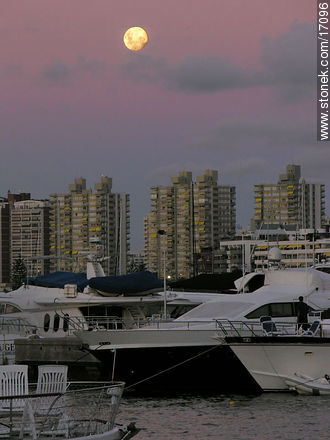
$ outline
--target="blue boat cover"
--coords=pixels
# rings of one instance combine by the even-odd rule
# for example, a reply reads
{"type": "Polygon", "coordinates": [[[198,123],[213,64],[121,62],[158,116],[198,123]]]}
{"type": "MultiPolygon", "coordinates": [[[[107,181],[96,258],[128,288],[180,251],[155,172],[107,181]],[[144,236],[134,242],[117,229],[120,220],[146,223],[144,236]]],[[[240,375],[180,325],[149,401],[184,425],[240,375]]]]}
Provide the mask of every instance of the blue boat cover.
{"type": "Polygon", "coordinates": [[[64,285],[69,284],[73,284],[77,285],[78,292],[82,292],[88,284],[87,277],[85,273],[81,273],[63,272],[59,271],[46,275],[26,278],[25,283],[31,285],[46,287],[51,287],[64,288],[64,285]]]}
{"type": "Polygon", "coordinates": [[[107,293],[112,294],[117,294],[130,295],[139,294],[146,291],[163,287],[163,282],[149,271],[143,271],[141,272],[136,272],[125,275],[115,276],[96,277],[89,280],[89,286],[98,290],[100,294],[107,296],[107,293]]]}

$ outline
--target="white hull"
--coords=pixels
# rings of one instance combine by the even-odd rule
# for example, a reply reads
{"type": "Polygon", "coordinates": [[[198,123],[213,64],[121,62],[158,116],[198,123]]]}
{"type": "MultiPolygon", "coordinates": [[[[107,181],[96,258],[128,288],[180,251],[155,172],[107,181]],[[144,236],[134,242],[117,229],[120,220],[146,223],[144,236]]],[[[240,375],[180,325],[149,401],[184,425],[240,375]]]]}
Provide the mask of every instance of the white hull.
{"type": "Polygon", "coordinates": [[[130,433],[129,429],[125,426],[124,425],[119,427],[119,426],[114,428],[109,431],[104,432],[99,434],[84,436],[80,437],[70,438],[70,440],[120,440],[124,438],[130,433]]]}
{"type": "Polygon", "coordinates": [[[187,329],[186,326],[181,329],[159,329],[117,330],[78,331],[74,333],[84,344],[88,344],[90,350],[104,350],[126,348],[140,348],[194,346],[213,346],[221,343],[215,340],[216,330],[215,324],[213,323],[212,329],[187,329]]]}
{"type": "Polygon", "coordinates": [[[247,369],[261,388],[265,391],[286,391],[291,388],[286,381],[288,377],[298,373],[313,378],[319,378],[330,372],[330,342],[326,344],[313,344],[312,339],[310,343],[299,344],[299,342],[291,344],[247,343],[234,343],[230,345],[235,354],[247,369]]]}

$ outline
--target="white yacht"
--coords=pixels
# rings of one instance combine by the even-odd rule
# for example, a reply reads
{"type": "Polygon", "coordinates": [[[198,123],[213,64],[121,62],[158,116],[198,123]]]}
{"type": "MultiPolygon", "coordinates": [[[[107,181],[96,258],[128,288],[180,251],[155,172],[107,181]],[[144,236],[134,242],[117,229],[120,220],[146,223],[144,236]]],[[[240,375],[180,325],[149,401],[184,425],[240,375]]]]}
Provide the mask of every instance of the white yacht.
{"type": "MultiPolygon", "coordinates": [[[[14,291],[6,293],[0,293],[0,363],[13,363],[15,359],[15,339],[28,338],[61,338],[73,335],[73,331],[78,329],[88,329],[96,322],[100,324],[111,317],[112,324],[119,320],[127,326],[135,326],[137,322],[144,322],[148,317],[159,316],[163,313],[164,303],[164,292],[161,287],[137,293],[120,294],[120,290],[115,293],[106,293],[90,285],[95,280],[106,279],[100,263],[91,260],[87,264],[87,274],[83,283],[83,292],[79,287],[78,278],[69,274],[70,284],[65,284],[61,287],[46,287],[44,282],[39,285],[26,284],[14,291]]],[[[214,298],[216,294],[180,292],[170,292],[166,292],[167,315],[176,317],[202,302],[214,298]]]]}
{"type": "Polygon", "coordinates": [[[234,353],[263,391],[285,391],[294,390],[303,394],[330,394],[329,376],[330,372],[330,319],[319,320],[311,318],[311,328],[305,331],[294,331],[286,325],[282,325],[276,332],[261,336],[257,334],[250,327],[250,334],[246,335],[248,326],[246,326],[244,335],[239,332],[229,335],[219,331],[219,335],[230,347],[234,353]]]}
{"type": "MultiPolygon", "coordinates": [[[[83,330],[75,332],[78,337],[103,364],[105,369],[109,374],[115,372],[116,379],[124,380],[128,385],[136,388],[140,385],[167,390],[171,387],[176,390],[181,389],[188,390],[195,389],[216,391],[223,391],[229,383],[228,377],[236,373],[246,380],[246,387],[251,378],[232,354],[231,350],[218,339],[219,329],[224,329],[224,322],[248,322],[254,326],[255,331],[261,332],[259,318],[264,315],[270,315],[280,322],[291,322],[292,326],[296,321],[296,306],[299,296],[303,296],[312,311],[330,308],[330,275],[313,269],[304,270],[281,270],[265,272],[264,286],[252,292],[233,295],[218,294],[216,298],[200,305],[176,319],[169,322],[155,322],[146,327],[135,329],[127,329],[109,330],[105,328],[96,328],[92,331],[83,330]],[[230,362],[225,361],[229,358],[230,362]]],[[[251,280],[251,273],[247,276],[251,280]]]]}

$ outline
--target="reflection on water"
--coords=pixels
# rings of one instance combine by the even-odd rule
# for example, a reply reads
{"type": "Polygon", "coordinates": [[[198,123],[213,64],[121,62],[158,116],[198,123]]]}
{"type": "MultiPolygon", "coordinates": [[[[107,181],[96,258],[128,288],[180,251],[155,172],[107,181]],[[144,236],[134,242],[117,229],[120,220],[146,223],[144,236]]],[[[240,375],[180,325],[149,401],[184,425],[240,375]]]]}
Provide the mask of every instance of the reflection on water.
{"type": "Polygon", "coordinates": [[[124,422],[130,421],[135,422],[137,427],[142,428],[134,439],[139,440],[178,440],[185,439],[193,440],[210,439],[225,440],[230,439],[259,440],[288,440],[317,439],[324,440],[330,438],[329,420],[330,408],[330,396],[301,396],[293,394],[267,393],[257,396],[238,396],[201,397],[183,396],[175,398],[150,398],[123,396],[122,402],[117,421],[124,422]]]}

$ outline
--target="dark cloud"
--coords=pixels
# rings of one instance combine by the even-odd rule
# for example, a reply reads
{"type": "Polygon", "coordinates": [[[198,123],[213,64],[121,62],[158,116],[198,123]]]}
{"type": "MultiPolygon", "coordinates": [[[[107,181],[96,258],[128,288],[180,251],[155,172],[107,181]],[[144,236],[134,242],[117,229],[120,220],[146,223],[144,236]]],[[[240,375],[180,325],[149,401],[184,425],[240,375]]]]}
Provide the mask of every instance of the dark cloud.
{"type": "Polygon", "coordinates": [[[312,86],[315,79],[315,26],[311,24],[295,22],[287,32],[276,38],[264,38],[262,42],[261,60],[262,66],[259,70],[249,70],[236,66],[231,59],[225,57],[200,55],[187,58],[181,61],[175,66],[171,66],[167,59],[141,54],[137,57],[133,55],[129,62],[122,66],[122,73],[129,79],[136,81],[159,82],[169,89],[192,93],[212,93],[224,90],[261,86],[272,86],[277,88],[284,99],[298,99],[305,96],[312,90],[312,86]]]}
{"type": "Polygon", "coordinates": [[[288,32],[279,36],[277,39],[264,38],[262,44],[262,50],[261,59],[265,68],[267,76],[274,82],[283,84],[288,83],[291,85],[295,83],[307,85],[312,83],[315,78],[314,76],[316,68],[316,43],[315,39],[316,31],[314,24],[296,22],[291,27],[288,32]]]}
{"type": "Polygon", "coordinates": [[[132,57],[129,62],[122,66],[121,70],[125,77],[136,82],[140,81],[156,83],[161,83],[169,89],[193,93],[206,93],[215,92],[221,90],[243,87],[254,83],[249,74],[244,74],[239,67],[235,66],[229,58],[222,57],[202,56],[194,56],[186,58],[175,67],[170,67],[168,61],[164,58],[159,58],[142,54],[138,57],[132,57]]]}
{"type": "Polygon", "coordinates": [[[216,91],[243,87],[248,85],[252,82],[250,76],[234,65],[230,59],[222,57],[200,56],[194,56],[183,60],[177,67],[168,70],[165,76],[165,80],[168,87],[173,89],[195,93],[207,93],[216,91]]]}
{"type": "Polygon", "coordinates": [[[72,73],[72,68],[62,62],[58,61],[47,67],[43,73],[44,78],[50,81],[55,82],[63,82],[68,80],[72,73]]]}
{"type": "Polygon", "coordinates": [[[60,83],[65,84],[77,76],[81,74],[87,74],[93,76],[98,76],[105,72],[106,66],[104,61],[92,59],[88,61],[84,56],[80,56],[75,63],[71,65],[65,63],[61,61],[57,61],[47,67],[42,73],[42,77],[48,81],[54,83],[60,83]]]}
{"type": "Polygon", "coordinates": [[[230,146],[230,150],[239,150],[251,144],[255,148],[267,149],[271,148],[284,149],[299,145],[300,147],[316,144],[316,133],[311,121],[306,121],[303,123],[295,121],[279,120],[274,121],[270,118],[246,119],[248,118],[240,119],[232,119],[224,120],[212,131],[199,140],[192,142],[185,146],[190,149],[205,150],[227,151],[230,146]]]}
{"type": "Polygon", "coordinates": [[[139,56],[133,52],[130,56],[129,61],[121,66],[121,72],[125,78],[129,79],[135,82],[143,82],[154,83],[163,81],[164,77],[166,77],[168,69],[168,63],[166,58],[152,56],[148,54],[139,54],[139,56]]]}
{"type": "Polygon", "coordinates": [[[75,69],[77,71],[82,71],[90,74],[95,75],[103,73],[106,69],[106,64],[104,61],[100,60],[93,59],[89,60],[82,56],[79,56],[78,59],[75,69]]]}
{"type": "Polygon", "coordinates": [[[262,45],[262,50],[261,59],[264,66],[264,70],[263,75],[265,84],[279,86],[282,97],[288,100],[295,99],[310,93],[315,82],[316,72],[316,43],[315,39],[316,31],[314,24],[296,22],[291,26],[290,30],[276,39],[264,38],[262,45]]]}

